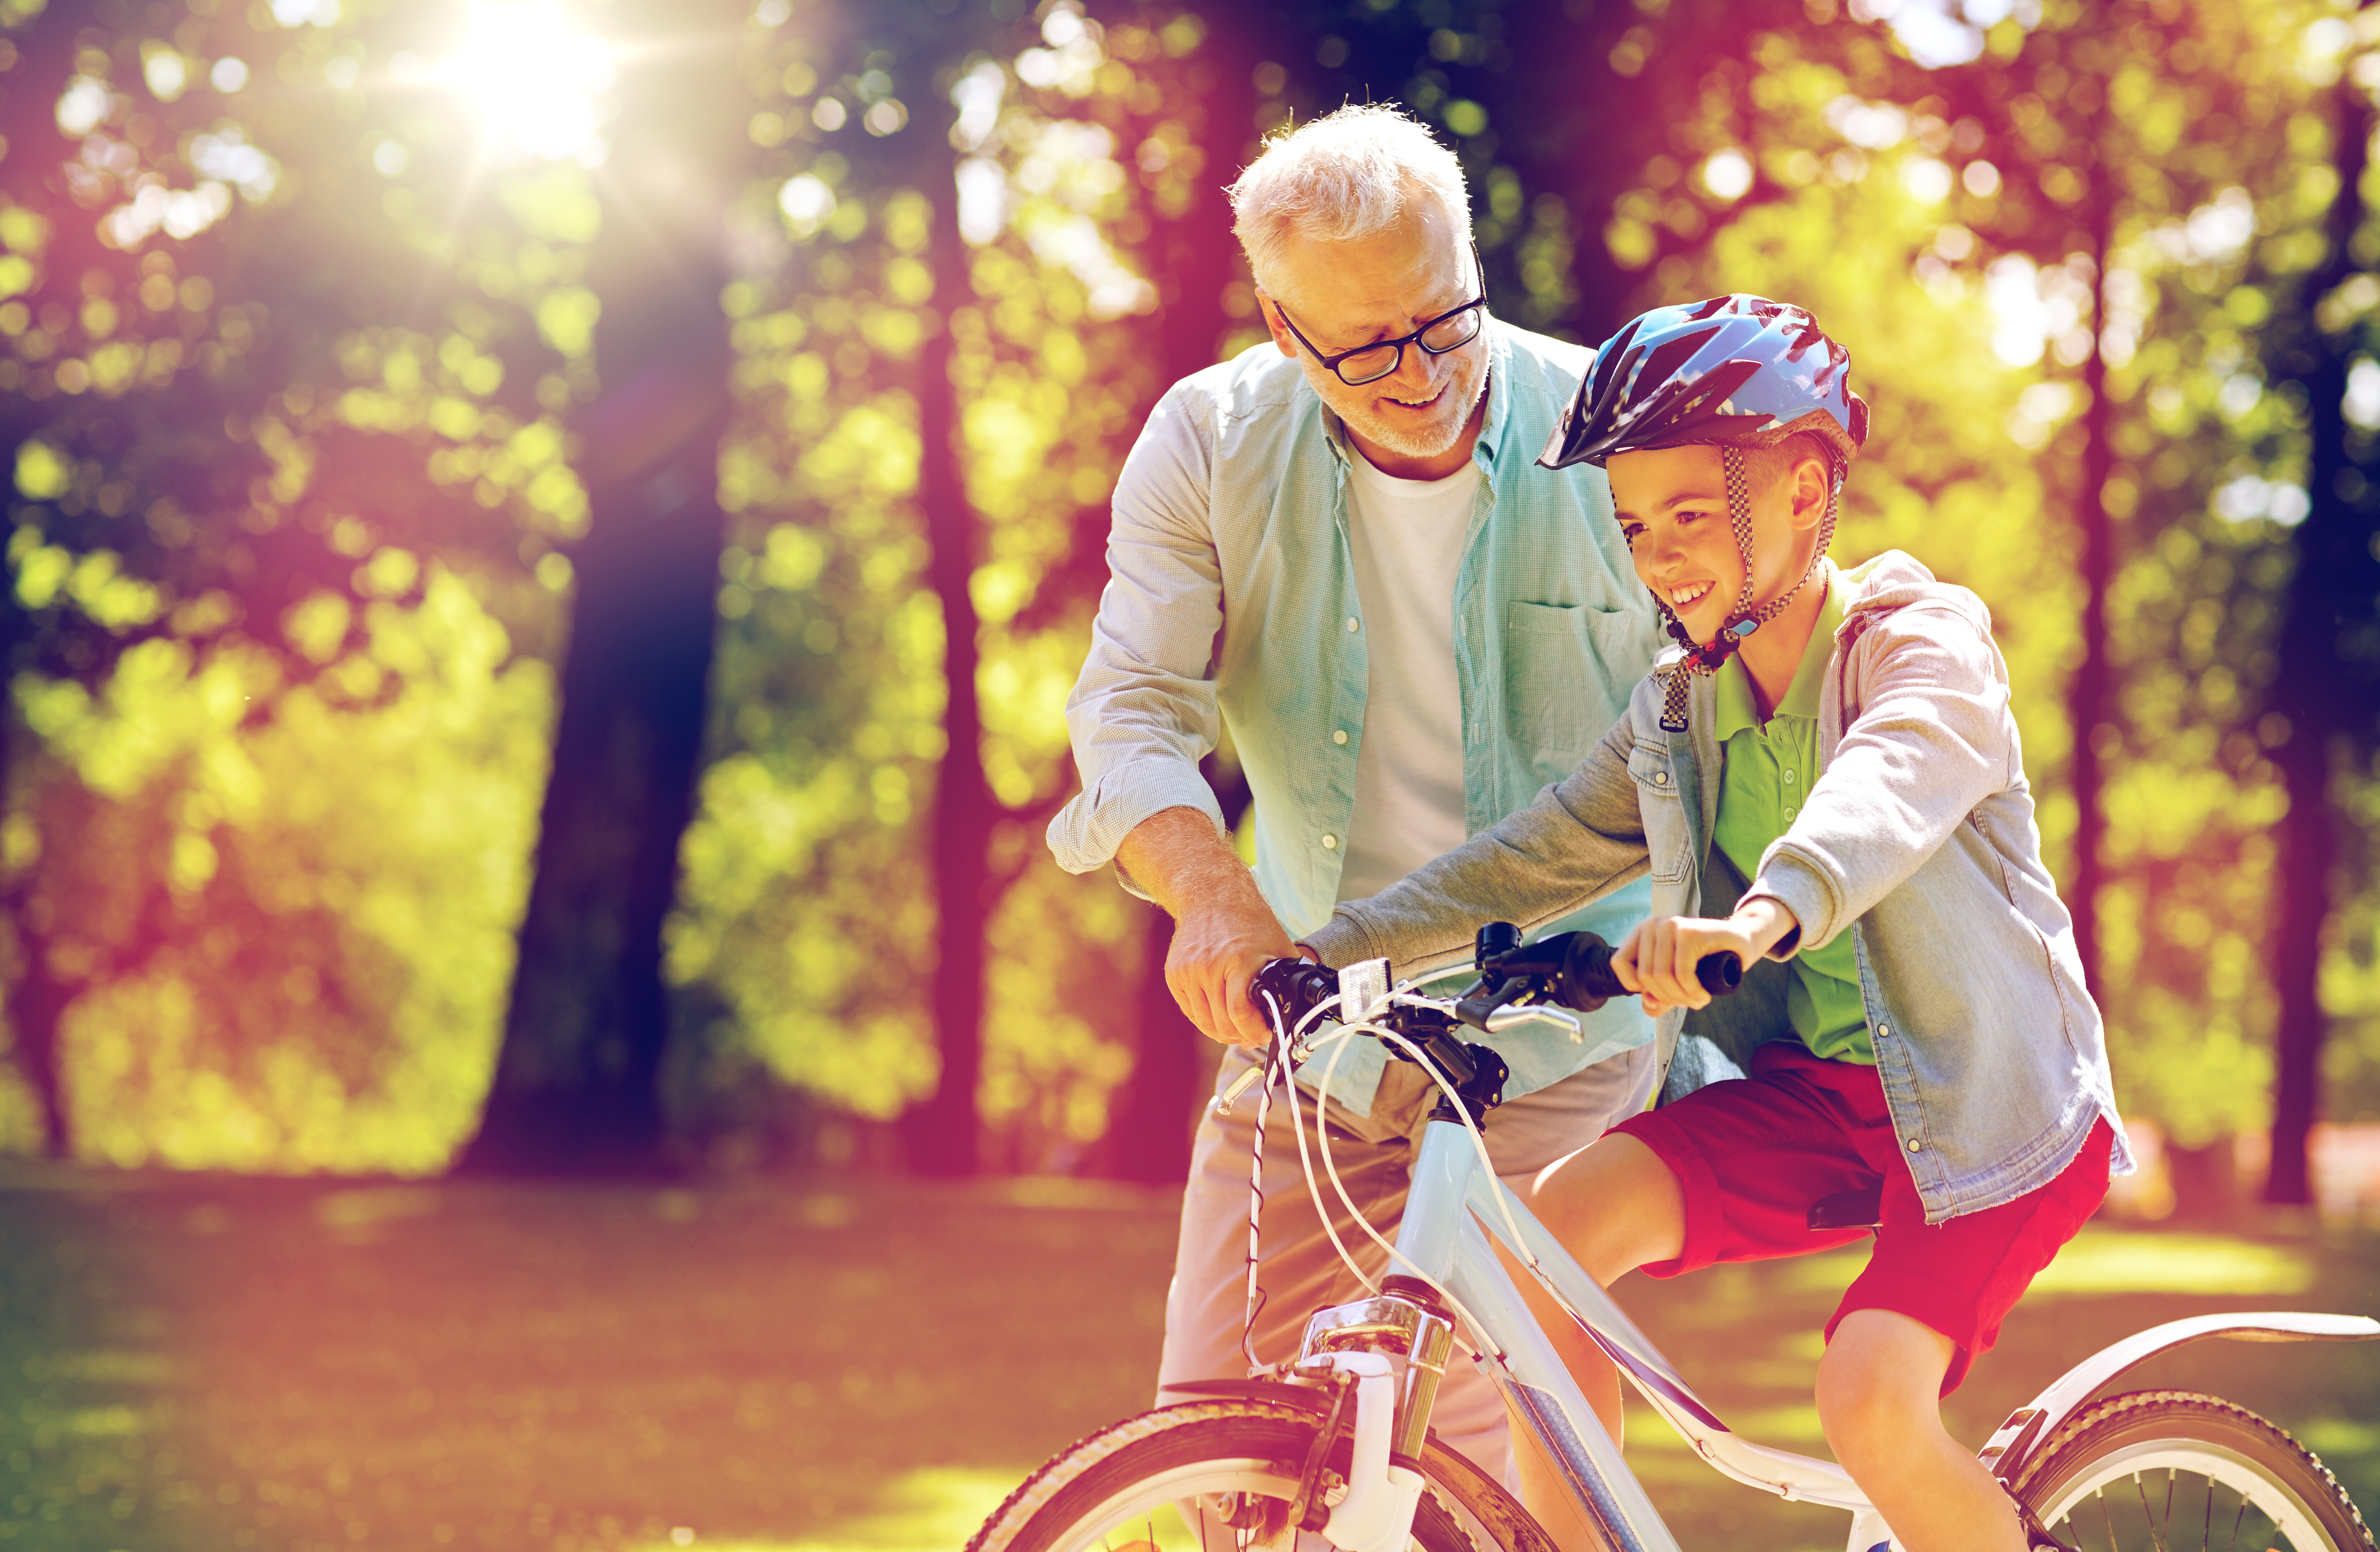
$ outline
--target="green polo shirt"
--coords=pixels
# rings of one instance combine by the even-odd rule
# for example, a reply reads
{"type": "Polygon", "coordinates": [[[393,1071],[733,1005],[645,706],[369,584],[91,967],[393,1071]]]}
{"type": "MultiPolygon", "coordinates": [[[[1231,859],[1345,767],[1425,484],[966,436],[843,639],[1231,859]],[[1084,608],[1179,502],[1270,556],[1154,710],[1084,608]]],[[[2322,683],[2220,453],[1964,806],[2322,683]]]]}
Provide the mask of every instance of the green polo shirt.
{"type": "MultiPolygon", "coordinates": [[[[1753,683],[1739,656],[1731,656],[1715,674],[1717,737],[1722,752],[1722,770],[1714,837],[1717,845],[1745,879],[1755,878],[1767,846],[1789,830],[1818,772],[1818,711],[1823,679],[1844,613],[1840,576],[1828,565],[1827,600],[1789,689],[1767,722],[1762,723],[1753,683]]],[[[1802,951],[1792,960],[1787,1011],[1795,1033],[1815,1056],[1874,1066],[1876,1061],[1860,990],[1852,934],[1844,931],[1822,949],[1802,951]]]]}

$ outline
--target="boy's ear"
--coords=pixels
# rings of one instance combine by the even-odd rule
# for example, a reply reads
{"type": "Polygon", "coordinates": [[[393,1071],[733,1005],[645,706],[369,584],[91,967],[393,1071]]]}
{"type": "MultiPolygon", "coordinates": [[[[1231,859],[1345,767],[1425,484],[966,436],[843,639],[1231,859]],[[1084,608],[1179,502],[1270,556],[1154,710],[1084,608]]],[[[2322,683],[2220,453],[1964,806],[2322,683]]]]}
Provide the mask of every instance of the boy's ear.
{"type": "Polygon", "coordinates": [[[1798,457],[1791,467],[1791,524],[1796,529],[1814,529],[1823,518],[1830,493],[1832,475],[1825,458],[1814,453],[1798,457]]]}

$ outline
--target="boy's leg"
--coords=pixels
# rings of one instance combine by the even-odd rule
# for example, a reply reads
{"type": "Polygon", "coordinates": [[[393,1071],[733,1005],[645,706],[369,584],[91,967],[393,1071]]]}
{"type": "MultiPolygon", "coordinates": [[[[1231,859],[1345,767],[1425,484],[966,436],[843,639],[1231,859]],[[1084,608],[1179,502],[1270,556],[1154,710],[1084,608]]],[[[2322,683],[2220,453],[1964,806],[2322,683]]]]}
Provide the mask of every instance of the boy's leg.
{"type": "Polygon", "coordinates": [[[2026,1552],[2027,1542],[2007,1493],[1972,1453],[1951,1437],[1939,1420],[1939,1394],[1958,1346],[1949,1338],[1906,1315],[1886,1309],[1863,1307],[1843,1316],[1820,1364],[1815,1399],[1828,1439],[1838,1460],[1867,1494],[1906,1552],[2026,1552]]]}

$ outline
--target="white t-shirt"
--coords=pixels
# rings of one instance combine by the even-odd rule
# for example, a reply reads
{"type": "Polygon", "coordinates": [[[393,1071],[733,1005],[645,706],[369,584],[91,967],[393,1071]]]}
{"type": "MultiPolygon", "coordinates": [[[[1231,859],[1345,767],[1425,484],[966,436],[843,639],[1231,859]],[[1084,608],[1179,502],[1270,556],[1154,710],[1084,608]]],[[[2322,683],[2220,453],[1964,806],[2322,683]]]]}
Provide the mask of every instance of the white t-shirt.
{"type": "Polygon", "coordinates": [[[1357,761],[1354,803],[1338,897],[1342,901],[1372,895],[1467,839],[1461,693],[1454,651],[1452,604],[1481,472],[1473,461],[1440,480],[1407,480],[1383,474],[1352,448],[1348,519],[1368,667],[1366,702],[1357,761]]]}

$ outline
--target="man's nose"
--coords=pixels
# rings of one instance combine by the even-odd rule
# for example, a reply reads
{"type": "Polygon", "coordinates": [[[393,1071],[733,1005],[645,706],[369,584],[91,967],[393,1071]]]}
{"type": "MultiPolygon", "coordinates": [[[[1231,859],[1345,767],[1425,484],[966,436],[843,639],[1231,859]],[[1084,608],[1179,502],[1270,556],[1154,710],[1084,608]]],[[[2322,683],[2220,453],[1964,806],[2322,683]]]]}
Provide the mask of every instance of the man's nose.
{"type": "Polygon", "coordinates": [[[1390,375],[1390,380],[1402,388],[1427,389],[1436,378],[1432,358],[1421,346],[1417,340],[1404,345],[1398,367],[1390,375]]]}

